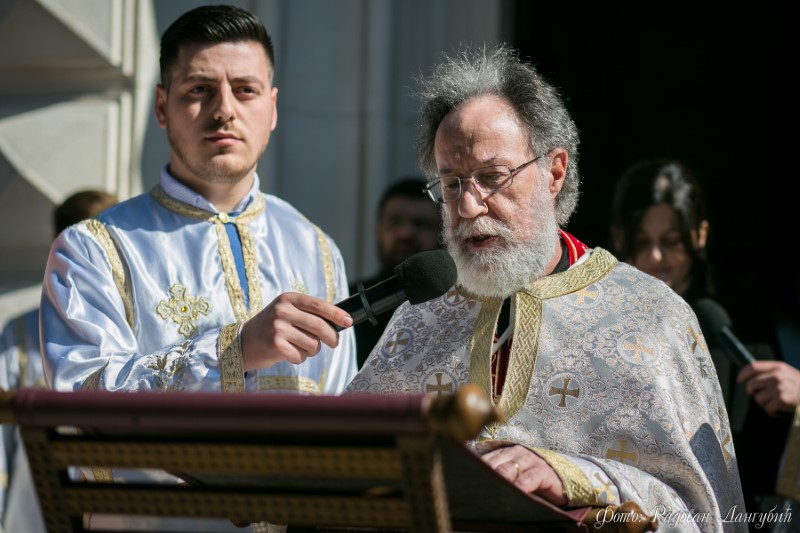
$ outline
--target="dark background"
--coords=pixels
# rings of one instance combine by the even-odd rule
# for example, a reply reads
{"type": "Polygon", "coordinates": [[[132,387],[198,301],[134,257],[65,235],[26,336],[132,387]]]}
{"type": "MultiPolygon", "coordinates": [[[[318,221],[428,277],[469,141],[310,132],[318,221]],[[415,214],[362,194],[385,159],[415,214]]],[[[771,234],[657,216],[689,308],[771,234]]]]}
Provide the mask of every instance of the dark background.
{"type": "Polygon", "coordinates": [[[697,171],[708,196],[710,224],[709,250],[720,298],[732,314],[734,330],[745,340],[761,340],[773,309],[791,297],[793,306],[798,298],[787,278],[797,276],[786,255],[794,255],[795,212],[794,130],[798,109],[793,89],[797,59],[792,32],[797,31],[797,18],[788,7],[771,2],[718,8],[694,4],[547,3],[518,0],[512,9],[513,43],[560,91],[581,133],[581,200],[567,230],[590,246],[611,248],[607,233],[613,183],[627,166],[640,157],[665,156],[680,158],[697,171]]]}

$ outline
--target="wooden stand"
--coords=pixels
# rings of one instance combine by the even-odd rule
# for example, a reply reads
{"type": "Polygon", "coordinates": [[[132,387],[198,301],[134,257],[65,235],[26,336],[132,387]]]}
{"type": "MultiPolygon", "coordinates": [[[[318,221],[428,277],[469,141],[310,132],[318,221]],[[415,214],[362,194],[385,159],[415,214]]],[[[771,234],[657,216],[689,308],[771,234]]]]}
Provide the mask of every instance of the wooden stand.
{"type": "Polygon", "coordinates": [[[412,531],[436,533],[455,531],[589,531],[592,517],[589,507],[566,512],[534,496],[522,492],[491,469],[464,445],[485,425],[499,420],[500,415],[476,387],[464,386],[455,395],[378,395],[306,396],[279,394],[57,392],[31,389],[0,393],[0,422],[19,424],[47,527],[51,533],[84,531],[85,514],[224,518],[239,526],[266,521],[275,524],[288,524],[290,532],[357,531],[412,531]],[[111,469],[144,469],[160,469],[180,477],[181,483],[119,483],[110,478],[111,469]],[[95,481],[71,479],[70,466],[95,472],[95,481]]]}

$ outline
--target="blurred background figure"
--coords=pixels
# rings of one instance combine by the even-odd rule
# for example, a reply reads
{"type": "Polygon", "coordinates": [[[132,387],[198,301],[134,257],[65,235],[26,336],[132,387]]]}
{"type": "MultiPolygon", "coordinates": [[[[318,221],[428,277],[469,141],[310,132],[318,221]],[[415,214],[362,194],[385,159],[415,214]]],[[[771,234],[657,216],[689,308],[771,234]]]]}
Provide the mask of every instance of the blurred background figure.
{"type": "MultiPolygon", "coordinates": [[[[386,188],[379,201],[375,231],[375,236],[380,265],[380,271],[367,279],[357,280],[350,285],[350,294],[356,294],[359,282],[366,289],[394,275],[394,268],[408,258],[419,252],[442,247],[440,236],[441,220],[438,206],[422,191],[427,181],[420,176],[407,176],[395,181],[386,188]]],[[[367,320],[355,326],[358,369],[362,366],[372,349],[380,338],[392,314],[391,310],[376,316],[378,322],[375,326],[367,320]]]]}
{"type": "MultiPolygon", "coordinates": [[[[24,533],[46,532],[24,449],[14,425],[3,425],[1,447],[4,453],[0,458],[0,512],[2,518],[0,531],[24,533]]],[[[39,308],[35,309],[9,320],[0,336],[0,388],[7,390],[29,387],[45,387],[39,340],[39,308]]],[[[96,215],[118,202],[117,197],[101,190],[88,189],[73,193],[54,209],[52,223],[55,237],[69,226],[96,215]]]]}
{"type": "MultiPolygon", "coordinates": [[[[774,493],[778,470],[793,412],[797,405],[800,392],[800,371],[783,361],[774,359],[780,348],[775,341],[776,331],[761,331],[761,342],[744,344],[757,361],[742,368],[733,363],[725,348],[719,344],[716,331],[708,331],[697,302],[711,300],[718,303],[721,298],[716,292],[708,250],[710,227],[705,194],[699,180],[683,162],[667,159],[643,159],[628,167],[619,178],[614,189],[611,220],[611,237],[614,251],[618,258],[663,281],[685,299],[696,311],[717,372],[731,423],[747,509],[754,512],[765,506],[774,493]]],[[[735,332],[735,319],[729,327],[735,332]]],[[[753,308],[754,313],[764,312],[753,308]]]]}

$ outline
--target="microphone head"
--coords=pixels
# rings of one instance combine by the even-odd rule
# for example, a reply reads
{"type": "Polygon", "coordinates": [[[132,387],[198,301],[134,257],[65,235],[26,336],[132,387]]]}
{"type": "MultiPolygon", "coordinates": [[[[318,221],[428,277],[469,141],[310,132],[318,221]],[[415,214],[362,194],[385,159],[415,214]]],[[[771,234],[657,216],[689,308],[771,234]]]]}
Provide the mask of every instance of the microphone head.
{"type": "Polygon", "coordinates": [[[726,327],[731,328],[732,323],[729,315],[721,305],[711,298],[701,298],[695,302],[693,306],[701,328],[705,336],[710,338],[719,343],[719,336],[722,329],[726,327]]]}
{"type": "Polygon", "coordinates": [[[394,271],[409,302],[414,305],[431,300],[444,294],[455,284],[457,277],[457,268],[449,253],[443,249],[437,249],[420,252],[407,259],[396,267],[394,271]]]}

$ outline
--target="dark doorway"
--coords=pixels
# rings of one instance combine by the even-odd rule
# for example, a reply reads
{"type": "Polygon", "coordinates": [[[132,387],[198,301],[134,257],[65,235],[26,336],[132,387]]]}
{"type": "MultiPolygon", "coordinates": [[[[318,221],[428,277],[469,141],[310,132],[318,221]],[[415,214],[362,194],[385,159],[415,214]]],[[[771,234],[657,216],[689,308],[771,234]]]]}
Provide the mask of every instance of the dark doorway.
{"type": "Polygon", "coordinates": [[[581,164],[582,194],[577,213],[566,228],[589,245],[608,247],[608,224],[612,183],[625,167],[641,156],[670,156],[680,158],[696,168],[707,190],[713,232],[710,249],[721,297],[730,307],[740,336],[759,335],[765,325],[753,323],[768,316],[763,307],[786,295],[779,276],[798,269],[781,265],[794,242],[793,193],[798,176],[793,171],[793,127],[797,112],[796,96],[789,97],[789,77],[797,64],[789,34],[798,26],[789,6],[774,2],[713,7],[699,3],[553,3],[518,0],[513,10],[514,44],[562,93],[582,134],[581,164]]]}

